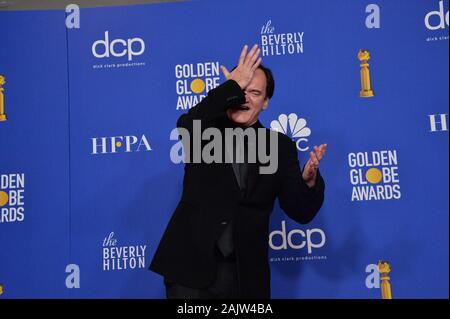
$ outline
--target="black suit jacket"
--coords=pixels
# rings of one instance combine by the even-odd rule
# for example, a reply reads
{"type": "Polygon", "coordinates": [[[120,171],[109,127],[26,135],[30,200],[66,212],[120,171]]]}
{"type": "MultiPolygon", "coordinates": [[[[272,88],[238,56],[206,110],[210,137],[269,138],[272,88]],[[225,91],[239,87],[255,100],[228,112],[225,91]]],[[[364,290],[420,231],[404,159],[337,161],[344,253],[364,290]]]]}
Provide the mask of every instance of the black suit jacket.
{"type": "MultiPolygon", "coordinates": [[[[309,188],[303,180],[299,164],[296,145],[290,138],[278,132],[278,169],[275,174],[267,175],[259,174],[260,163],[249,164],[248,192],[243,196],[230,163],[186,163],[182,196],[170,220],[149,268],[162,275],[170,281],[193,288],[205,288],[215,280],[217,263],[214,256],[216,242],[229,222],[233,219],[233,234],[241,298],[270,298],[270,271],[268,257],[269,218],[274,206],[275,198],[279,199],[280,206],[289,217],[304,225],[312,220],[323,203],[325,184],[319,172],[315,187],[309,188]]],[[[192,132],[193,119],[201,120],[202,130],[208,127],[216,127],[222,130],[231,124],[225,113],[229,107],[245,103],[245,94],[234,80],[229,80],[208,93],[207,97],[179,118],[177,125],[192,132]]],[[[255,127],[264,127],[258,122],[255,127]]],[[[264,133],[269,134],[269,130],[265,128],[264,133]]]]}

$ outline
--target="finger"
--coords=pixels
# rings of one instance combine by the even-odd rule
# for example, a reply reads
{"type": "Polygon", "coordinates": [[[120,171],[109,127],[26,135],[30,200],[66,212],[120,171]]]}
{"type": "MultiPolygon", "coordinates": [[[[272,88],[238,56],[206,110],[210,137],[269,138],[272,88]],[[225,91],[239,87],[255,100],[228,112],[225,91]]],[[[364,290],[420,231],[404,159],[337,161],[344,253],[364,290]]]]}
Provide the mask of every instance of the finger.
{"type": "Polygon", "coordinates": [[[318,167],[319,163],[320,162],[316,159],[318,158],[314,158],[312,162],[313,165],[316,169],[318,167]]]}
{"type": "Polygon", "coordinates": [[[313,148],[314,149],[314,153],[317,155],[319,151],[319,146],[318,148],[315,144],[313,148]]]}
{"type": "Polygon", "coordinates": [[[310,162],[312,167],[313,165],[313,167],[317,165],[318,163],[317,158],[316,160],[316,156],[314,152],[310,152],[310,162]]]}
{"type": "Polygon", "coordinates": [[[251,58],[249,62],[249,65],[253,66],[258,58],[259,58],[260,50],[260,49],[259,47],[251,58]]]}
{"type": "Polygon", "coordinates": [[[248,48],[247,44],[246,46],[245,44],[241,52],[239,60],[238,65],[242,65],[244,63],[248,48]]]}
{"type": "Polygon", "coordinates": [[[323,157],[325,153],[326,149],[326,148],[325,144],[323,144],[318,147],[314,146],[316,147],[314,148],[318,159],[320,161],[323,157]]]}
{"type": "Polygon", "coordinates": [[[306,164],[304,168],[305,171],[309,172],[312,166],[313,166],[313,162],[311,158],[310,158],[306,164]]]}
{"type": "Polygon", "coordinates": [[[317,170],[318,166],[318,163],[316,162],[312,162],[311,167],[313,170],[317,170]]]}
{"type": "Polygon", "coordinates": [[[304,167],[304,170],[308,170],[311,163],[311,160],[308,160],[304,167]]]}
{"type": "Polygon", "coordinates": [[[244,61],[244,65],[250,64],[249,63],[254,54],[256,53],[258,46],[259,45],[255,44],[250,51],[246,57],[244,61]]]}
{"type": "Polygon", "coordinates": [[[318,168],[320,163],[320,159],[317,157],[316,153],[314,153],[313,162],[315,169],[317,169],[318,168]]]}
{"type": "Polygon", "coordinates": [[[258,68],[262,61],[262,59],[260,56],[258,59],[252,67],[251,70],[254,71],[258,68]]]}
{"type": "Polygon", "coordinates": [[[231,75],[229,71],[227,70],[225,66],[221,66],[221,69],[224,75],[227,79],[229,79],[231,75]]]}
{"type": "Polygon", "coordinates": [[[321,160],[323,156],[321,151],[318,149],[317,149],[315,153],[317,160],[319,161],[321,160]]]}
{"type": "Polygon", "coordinates": [[[316,161],[320,161],[321,159],[321,157],[319,149],[317,146],[314,146],[314,153],[315,159],[316,161]]]}
{"type": "Polygon", "coordinates": [[[308,175],[310,175],[312,171],[312,168],[311,161],[307,161],[309,162],[305,165],[304,170],[304,172],[308,175]]]}
{"type": "Polygon", "coordinates": [[[323,158],[323,157],[326,152],[327,148],[327,144],[322,144],[320,148],[321,148],[321,158],[323,158]]]}

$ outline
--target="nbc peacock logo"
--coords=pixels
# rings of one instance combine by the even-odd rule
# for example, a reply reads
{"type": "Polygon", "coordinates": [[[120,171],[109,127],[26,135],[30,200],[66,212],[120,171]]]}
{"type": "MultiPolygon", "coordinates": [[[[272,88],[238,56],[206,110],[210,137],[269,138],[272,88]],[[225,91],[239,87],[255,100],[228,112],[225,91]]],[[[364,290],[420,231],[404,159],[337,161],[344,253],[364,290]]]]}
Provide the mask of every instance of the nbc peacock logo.
{"type": "Polygon", "coordinates": [[[273,120],[270,125],[272,130],[282,133],[290,137],[294,140],[299,151],[307,151],[310,147],[304,144],[308,142],[308,138],[311,134],[311,129],[307,127],[307,123],[306,119],[298,117],[296,113],[292,113],[288,115],[284,114],[279,115],[277,120],[273,120]]]}

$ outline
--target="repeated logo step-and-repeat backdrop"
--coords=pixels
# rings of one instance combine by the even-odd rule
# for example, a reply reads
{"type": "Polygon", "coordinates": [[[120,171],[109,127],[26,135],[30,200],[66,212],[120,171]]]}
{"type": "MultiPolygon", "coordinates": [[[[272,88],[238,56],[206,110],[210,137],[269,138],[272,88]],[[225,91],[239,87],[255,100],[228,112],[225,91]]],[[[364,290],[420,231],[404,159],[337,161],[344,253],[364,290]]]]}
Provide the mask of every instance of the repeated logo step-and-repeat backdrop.
{"type": "Polygon", "coordinates": [[[178,142],[170,138],[178,117],[201,100],[210,91],[225,80],[218,66],[234,67],[243,44],[260,44],[265,65],[273,70],[276,82],[275,95],[260,119],[265,126],[289,135],[296,143],[302,166],[314,145],[328,143],[328,152],[320,167],[326,183],[325,203],[314,221],[304,226],[291,221],[276,204],[270,223],[269,243],[273,298],[381,298],[379,261],[389,261],[393,298],[448,298],[449,249],[448,150],[448,56],[449,4],[447,0],[291,1],[248,0],[244,1],[201,1],[76,10],[76,5],[65,10],[0,12],[0,298],[164,298],[163,278],[147,269],[182,190],[183,165],[170,161],[170,149],[178,142]]]}

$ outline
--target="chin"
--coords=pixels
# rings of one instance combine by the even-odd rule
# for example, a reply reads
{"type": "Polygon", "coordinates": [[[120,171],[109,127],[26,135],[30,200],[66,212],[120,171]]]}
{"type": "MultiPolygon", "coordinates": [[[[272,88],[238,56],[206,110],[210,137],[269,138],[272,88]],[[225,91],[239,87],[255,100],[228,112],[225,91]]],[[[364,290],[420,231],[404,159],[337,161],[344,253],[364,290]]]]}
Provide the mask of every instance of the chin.
{"type": "Polygon", "coordinates": [[[243,116],[239,115],[237,116],[232,116],[231,119],[233,122],[241,126],[245,126],[250,120],[247,116],[243,116]]]}
{"type": "Polygon", "coordinates": [[[240,126],[244,127],[248,126],[254,122],[255,122],[255,116],[254,112],[248,111],[246,112],[239,111],[235,112],[232,112],[228,113],[228,117],[236,124],[240,126]]]}

